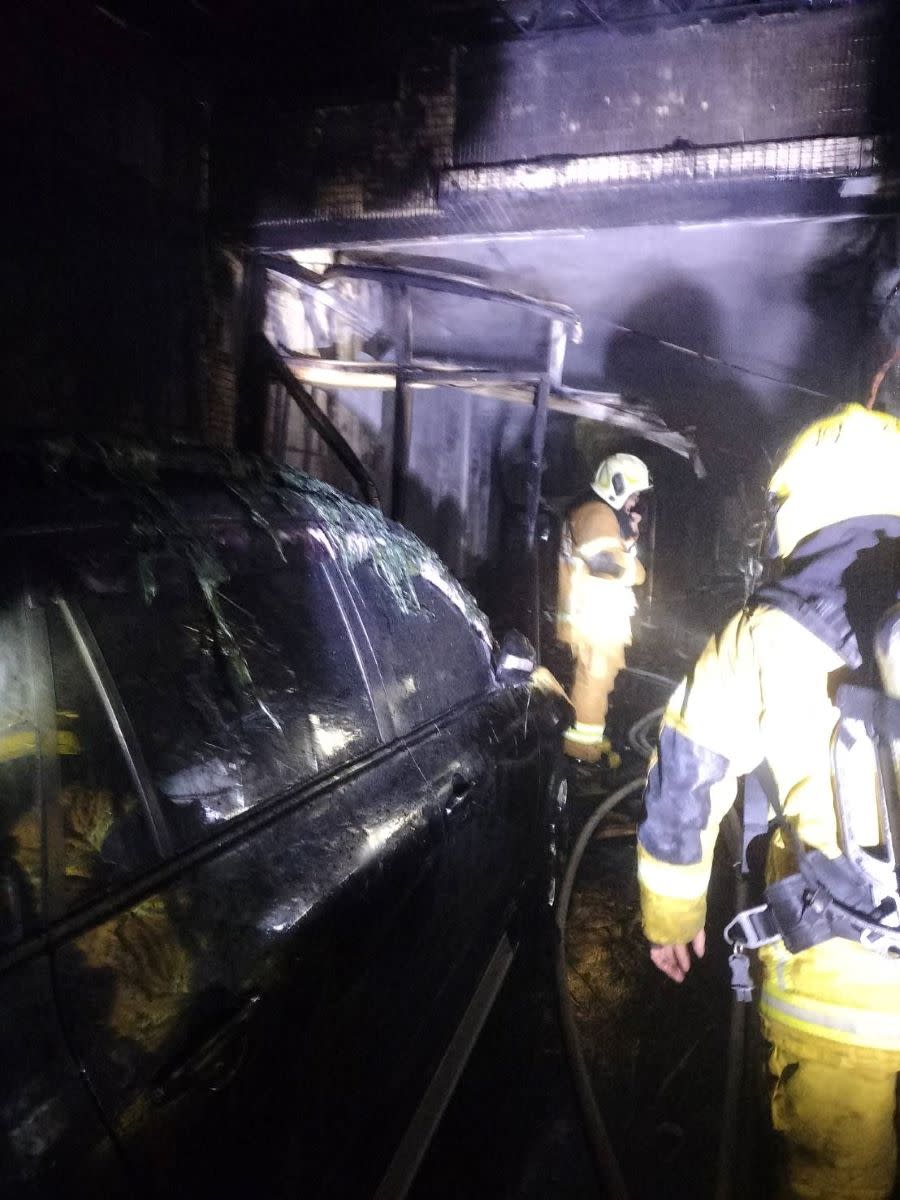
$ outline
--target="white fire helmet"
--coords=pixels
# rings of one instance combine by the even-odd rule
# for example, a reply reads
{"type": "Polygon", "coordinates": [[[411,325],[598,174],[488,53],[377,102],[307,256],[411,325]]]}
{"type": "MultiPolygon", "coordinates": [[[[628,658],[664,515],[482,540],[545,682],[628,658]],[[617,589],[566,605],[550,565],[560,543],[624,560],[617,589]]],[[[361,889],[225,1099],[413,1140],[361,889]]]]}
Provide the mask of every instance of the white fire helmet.
{"type": "Polygon", "coordinates": [[[626,453],[618,453],[610,456],[601,462],[597,469],[591,486],[593,491],[615,510],[619,511],[632,495],[648,490],[652,487],[652,480],[646,464],[634,455],[626,453]]]}

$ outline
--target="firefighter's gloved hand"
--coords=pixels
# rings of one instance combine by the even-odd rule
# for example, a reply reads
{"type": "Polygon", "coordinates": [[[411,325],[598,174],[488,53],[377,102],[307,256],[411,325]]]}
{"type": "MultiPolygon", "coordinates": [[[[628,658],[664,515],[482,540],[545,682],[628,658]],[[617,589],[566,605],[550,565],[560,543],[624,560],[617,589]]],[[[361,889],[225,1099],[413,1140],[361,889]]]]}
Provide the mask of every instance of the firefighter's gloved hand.
{"type": "Polygon", "coordinates": [[[701,929],[695,936],[689,946],[685,944],[655,945],[651,947],[650,953],[651,959],[656,967],[674,981],[678,983],[682,982],[691,965],[690,948],[698,958],[703,958],[705,951],[705,930],[701,929]]]}

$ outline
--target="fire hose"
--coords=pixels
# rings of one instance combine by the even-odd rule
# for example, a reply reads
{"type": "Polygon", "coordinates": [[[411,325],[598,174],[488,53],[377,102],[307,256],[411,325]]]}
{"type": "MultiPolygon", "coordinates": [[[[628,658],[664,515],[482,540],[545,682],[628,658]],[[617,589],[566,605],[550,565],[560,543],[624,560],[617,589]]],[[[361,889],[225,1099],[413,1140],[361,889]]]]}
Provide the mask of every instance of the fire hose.
{"type": "Polygon", "coordinates": [[[565,941],[568,912],[576,875],[586,848],[599,824],[624,799],[643,787],[643,778],[638,777],[611,794],[597,807],[582,829],[570,855],[556,907],[556,922],[558,933],[556,965],[556,980],[564,1042],[587,1135],[597,1171],[604,1188],[603,1195],[610,1200],[628,1200],[628,1192],[591,1084],[575,1019],[572,1000],[568,985],[565,941]]]}
{"type": "MultiPolygon", "coordinates": [[[[601,802],[586,821],[569,856],[556,907],[557,947],[555,972],[563,1039],[590,1148],[605,1200],[628,1200],[628,1191],[592,1086],[578,1030],[569,986],[566,956],[566,933],[569,910],[577,874],[587,847],[601,823],[621,802],[644,787],[644,776],[639,776],[615,791],[601,802]]],[[[718,1160],[715,1200],[730,1200],[732,1193],[731,1180],[739,1112],[745,1030],[745,1005],[735,1003],[730,1024],[723,1129],[718,1160]]],[[[656,708],[643,715],[629,730],[628,742],[637,753],[649,760],[654,750],[653,737],[664,709],[656,708]]],[[[738,888],[747,887],[739,879],[738,888]]]]}

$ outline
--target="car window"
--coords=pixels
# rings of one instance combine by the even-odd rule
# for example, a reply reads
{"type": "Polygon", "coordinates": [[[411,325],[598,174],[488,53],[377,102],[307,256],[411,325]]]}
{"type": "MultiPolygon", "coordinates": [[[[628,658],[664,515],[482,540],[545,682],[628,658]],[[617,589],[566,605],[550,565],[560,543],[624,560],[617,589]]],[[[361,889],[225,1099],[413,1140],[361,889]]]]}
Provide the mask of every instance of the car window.
{"type": "Polygon", "coordinates": [[[94,570],[79,594],[79,601],[128,712],[175,841],[191,844],[258,803],[359,755],[379,740],[375,716],[348,633],[321,563],[243,575],[236,571],[210,595],[184,561],[174,557],[154,563],[155,596],[148,602],[136,586],[136,572],[107,580],[94,570]]]}
{"type": "Polygon", "coordinates": [[[59,788],[58,798],[63,824],[63,900],[70,909],[135,876],[158,860],[145,809],[101,698],[57,604],[50,604],[46,611],[56,709],[59,788]]]}
{"type": "Polygon", "coordinates": [[[224,595],[240,611],[254,614],[254,645],[265,645],[286,677],[282,692],[271,701],[283,707],[284,719],[293,726],[305,760],[304,774],[314,775],[355,757],[378,742],[378,731],[373,707],[349,632],[327,580],[324,567],[316,565],[311,572],[291,569],[235,579],[224,588],[224,595]]]}
{"type": "Polygon", "coordinates": [[[400,605],[381,575],[368,563],[361,563],[352,572],[357,601],[377,659],[381,666],[390,703],[399,732],[403,733],[443,713],[457,703],[487,691],[493,680],[488,646],[457,605],[434,580],[415,575],[412,585],[418,607],[400,605]]]}
{"type": "Polygon", "coordinates": [[[39,736],[23,606],[17,604],[0,607],[0,885],[4,889],[0,899],[3,915],[0,947],[9,946],[37,928],[42,905],[42,837],[38,787],[38,756],[39,736]]]}

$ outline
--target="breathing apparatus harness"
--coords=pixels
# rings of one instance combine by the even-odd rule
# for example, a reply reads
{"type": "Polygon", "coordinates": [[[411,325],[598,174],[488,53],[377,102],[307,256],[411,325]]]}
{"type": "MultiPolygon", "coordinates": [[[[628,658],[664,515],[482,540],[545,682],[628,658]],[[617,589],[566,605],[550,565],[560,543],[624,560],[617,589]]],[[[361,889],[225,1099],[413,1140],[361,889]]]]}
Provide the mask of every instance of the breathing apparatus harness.
{"type": "Polygon", "coordinates": [[[840,855],[832,859],[818,850],[807,850],[785,815],[770,766],[763,762],[745,782],[745,827],[742,869],[746,874],[748,836],[767,828],[770,807],[798,871],[768,886],[764,894],[766,903],[736,915],[724,932],[731,947],[732,986],[740,1000],[751,999],[752,985],[745,951],[780,939],[793,954],[837,936],[852,940],[875,952],[900,958],[900,886],[897,869],[900,852],[900,608],[896,586],[896,548],[900,533],[900,492],[896,470],[900,421],[888,414],[850,403],[808,426],[794,439],[769,480],[762,556],[781,565],[781,577],[758,590],[750,601],[779,608],[833,650],[853,672],[863,668],[862,683],[841,683],[833,700],[839,714],[831,740],[831,772],[840,855]],[[876,845],[863,846],[855,821],[863,808],[869,821],[877,808],[876,845]],[[894,549],[890,566],[861,555],[879,548],[894,549]]]}
{"type": "Polygon", "coordinates": [[[765,888],[765,903],[738,913],[723,932],[730,947],[731,984],[739,1001],[751,1001],[753,986],[746,952],[781,939],[789,953],[797,953],[834,937],[851,940],[876,953],[900,959],[900,882],[897,875],[900,856],[900,796],[897,789],[900,760],[900,603],[883,615],[875,634],[874,652],[882,687],[842,682],[834,696],[839,715],[831,740],[832,778],[841,855],[832,859],[818,850],[807,850],[785,814],[771,767],[764,760],[745,781],[742,874],[748,874],[747,850],[754,837],[767,831],[770,807],[799,870],[765,888]],[[860,748],[871,755],[877,794],[879,845],[863,847],[854,824],[854,808],[847,784],[848,755],[860,748]]]}

